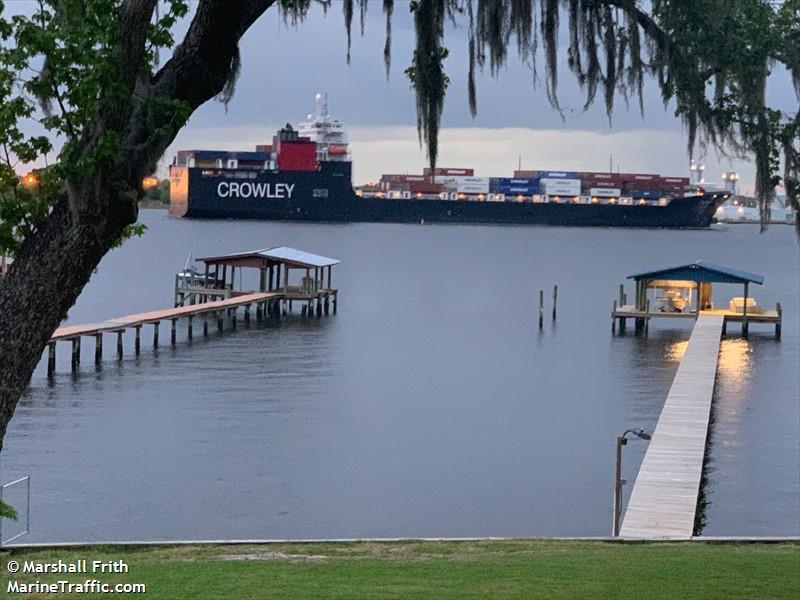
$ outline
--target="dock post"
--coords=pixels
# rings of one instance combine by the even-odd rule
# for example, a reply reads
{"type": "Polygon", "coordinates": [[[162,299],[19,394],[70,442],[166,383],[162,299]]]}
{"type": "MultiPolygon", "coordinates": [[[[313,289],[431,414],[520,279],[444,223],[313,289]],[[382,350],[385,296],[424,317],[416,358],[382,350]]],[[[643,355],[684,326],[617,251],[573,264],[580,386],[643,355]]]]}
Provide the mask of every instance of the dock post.
{"type": "Polygon", "coordinates": [[[204,311],[203,316],[203,333],[204,337],[208,337],[208,313],[204,311]]]}
{"type": "Polygon", "coordinates": [[[627,305],[627,294],[623,292],[622,301],[623,306],[626,305],[627,305]]]}
{"type": "Polygon", "coordinates": [[[73,372],[76,370],[80,362],[80,337],[72,338],[72,348],[71,367],[73,372]]]}
{"type": "Polygon", "coordinates": [[[612,334],[616,334],[616,325],[617,317],[616,319],[617,305],[617,300],[613,300],[612,317],[612,321],[611,328],[612,334]]]}
{"type": "Polygon", "coordinates": [[[237,326],[237,311],[235,307],[229,314],[230,315],[231,325],[234,330],[237,326]]]}
{"type": "Polygon", "coordinates": [[[54,375],[56,367],[56,342],[49,342],[48,345],[48,367],[47,371],[48,377],[52,377],[54,375]]]}
{"type": "Polygon", "coordinates": [[[152,323],[154,327],[153,334],[153,347],[157,349],[159,342],[159,332],[160,322],[156,321],[152,323]]]}
{"type": "Polygon", "coordinates": [[[322,316],[322,300],[320,296],[318,296],[316,300],[316,314],[317,318],[322,316]]]}
{"type": "Polygon", "coordinates": [[[334,292],[333,299],[333,312],[334,316],[337,312],[338,298],[338,292],[334,292]]]}
{"type": "Polygon", "coordinates": [[[187,331],[187,336],[189,340],[193,340],[193,316],[189,314],[188,318],[187,331]]]}
{"type": "Polygon", "coordinates": [[[544,291],[540,289],[539,294],[539,304],[538,319],[538,323],[540,330],[543,326],[544,310],[544,291]]]}
{"type": "Polygon", "coordinates": [[[177,320],[178,319],[175,318],[171,319],[171,345],[175,345],[176,343],[176,334],[177,320]]]}
{"type": "Polygon", "coordinates": [[[721,335],[724,336],[727,334],[727,318],[723,317],[723,322],[721,335]]]}
{"type": "Polygon", "coordinates": [[[103,333],[97,333],[95,336],[95,364],[97,365],[101,364],[102,360],[103,340],[103,333]]]}
{"type": "Polygon", "coordinates": [[[117,333],[117,356],[118,360],[123,360],[123,330],[119,330],[115,333],[117,333]]]}
{"type": "Polygon", "coordinates": [[[141,331],[142,325],[138,323],[135,327],[135,354],[138,355],[140,354],[140,343],[141,331]]]}
{"type": "Polygon", "coordinates": [[[557,306],[558,290],[558,286],[554,284],[553,291],[553,297],[552,320],[556,322],[557,314],[557,306]]]}
{"type": "Polygon", "coordinates": [[[779,302],[776,305],[776,310],[778,319],[775,326],[775,335],[776,339],[780,339],[782,331],[782,308],[779,302]]]}
{"type": "Polygon", "coordinates": [[[748,329],[749,331],[747,316],[748,285],[745,281],[744,288],[744,300],[743,307],[742,330],[742,334],[744,338],[748,338],[748,329]]]}
{"type": "Polygon", "coordinates": [[[244,319],[245,323],[249,323],[250,321],[250,304],[246,304],[244,308],[244,319]]]}
{"type": "Polygon", "coordinates": [[[263,303],[260,302],[256,304],[256,318],[257,322],[262,320],[262,309],[263,303]]]}
{"type": "Polygon", "coordinates": [[[330,309],[329,299],[329,295],[327,294],[325,295],[324,304],[324,313],[326,316],[329,315],[330,309]]]}
{"type": "Polygon", "coordinates": [[[650,300],[648,299],[645,304],[647,316],[645,319],[645,334],[649,333],[650,309],[650,300]]]}
{"type": "Polygon", "coordinates": [[[619,303],[620,308],[625,305],[624,298],[624,284],[620,284],[619,287],[619,303]]]}
{"type": "Polygon", "coordinates": [[[218,330],[221,333],[223,330],[223,315],[222,311],[216,311],[218,330]]]}

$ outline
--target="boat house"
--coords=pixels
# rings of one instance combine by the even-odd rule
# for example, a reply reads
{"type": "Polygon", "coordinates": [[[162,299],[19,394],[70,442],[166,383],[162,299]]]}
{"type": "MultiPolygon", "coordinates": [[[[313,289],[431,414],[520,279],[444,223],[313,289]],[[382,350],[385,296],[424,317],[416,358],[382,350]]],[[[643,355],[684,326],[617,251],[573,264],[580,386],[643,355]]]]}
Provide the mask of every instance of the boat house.
{"type": "Polygon", "coordinates": [[[634,274],[629,276],[635,283],[634,303],[629,305],[621,285],[619,302],[615,301],[612,313],[612,331],[618,322],[623,332],[627,318],[633,318],[637,332],[648,327],[650,319],[659,317],[696,319],[702,312],[724,316],[724,322],[742,322],[742,334],[747,336],[750,323],[770,323],[775,325],[776,336],[780,337],[782,311],[779,302],[773,311],[760,306],[750,293],[750,284],[762,285],[765,278],[761,275],[742,271],[700,260],[692,263],[634,274]],[[714,306],[712,285],[716,283],[742,285],[743,294],[739,297],[733,297],[725,307],[714,306]]]}
{"type": "Polygon", "coordinates": [[[207,302],[213,299],[225,299],[255,292],[274,292],[280,296],[277,301],[283,309],[283,315],[291,311],[294,302],[299,302],[303,314],[328,314],[332,305],[335,313],[339,291],[333,287],[333,268],[341,261],[285,246],[200,258],[196,260],[204,265],[201,269],[189,267],[176,275],[175,290],[175,306],[207,302]],[[243,268],[258,270],[258,287],[254,290],[243,290],[243,268]]]}

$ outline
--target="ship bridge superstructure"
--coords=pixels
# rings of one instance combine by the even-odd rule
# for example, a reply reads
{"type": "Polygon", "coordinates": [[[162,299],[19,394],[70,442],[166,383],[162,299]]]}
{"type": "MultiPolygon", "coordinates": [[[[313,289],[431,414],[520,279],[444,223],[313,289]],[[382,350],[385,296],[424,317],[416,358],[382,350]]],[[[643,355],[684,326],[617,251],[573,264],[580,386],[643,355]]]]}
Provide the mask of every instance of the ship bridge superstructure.
{"type": "Polygon", "coordinates": [[[308,138],[317,144],[317,158],[318,162],[331,161],[349,162],[351,159],[349,151],[349,142],[342,120],[334,119],[329,115],[327,93],[317,93],[315,98],[316,102],[315,113],[307,115],[307,119],[299,124],[298,131],[299,135],[308,138]]]}

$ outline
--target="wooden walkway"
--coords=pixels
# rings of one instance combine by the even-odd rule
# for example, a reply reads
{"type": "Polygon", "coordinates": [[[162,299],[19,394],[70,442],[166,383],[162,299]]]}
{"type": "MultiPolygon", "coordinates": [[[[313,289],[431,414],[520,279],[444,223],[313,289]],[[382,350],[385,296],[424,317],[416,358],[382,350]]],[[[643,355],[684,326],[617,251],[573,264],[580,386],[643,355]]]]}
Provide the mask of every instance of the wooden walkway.
{"type": "Polygon", "coordinates": [[[51,337],[50,342],[73,339],[82,336],[92,336],[102,332],[113,332],[130,328],[140,325],[149,324],[196,315],[247,306],[268,301],[274,299],[283,298],[281,293],[255,293],[231,298],[224,300],[173,308],[164,309],[129,315],[96,323],[59,327],[51,337]]]}
{"type": "Polygon", "coordinates": [[[620,531],[620,536],[630,538],[666,538],[689,539],[693,533],[713,395],[724,316],[702,312],[697,320],[636,479],[620,531]]]}
{"type": "MultiPolygon", "coordinates": [[[[170,341],[173,346],[176,342],[176,326],[179,319],[186,318],[188,322],[187,334],[189,339],[193,339],[193,317],[202,316],[203,335],[208,335],[208,325],[209,315],[217,319],[217,329],[222,332],[225,315],[230,316],[232,325],[236,327],[236,311],[242,306],[245,310],[244,316],[246,322],[250,320],[250,308],[255,304],[257,321],[268,315],[280,315],[280,302],[286,302],[285,293],[273,292],[248,293],[221,300],[157,310],[134,314],[94,323],[58,327],[48,342],[47,374],[52,377],[56,369],[56,344],[60,341],[70,341],[72,345],[72,355],[71,366],[73,373],[77,371],[80,361],[81,337],[95,337],[95,364],[101,364],[103,353],[103,333],[117,333],[117,356],[121,361],[123,353],[123,335],[126,330],[131,329],[135,330],[135,353],[139,355],[141,343],[141,330],[144,325],[153,325],[153,346],[157,347],[159,343],[159,326],[162,321],[170,321],[171,325],[170,341]]],[[[323,305],[318,301],[317,310],[318,317],[323,311],[323,305]]],[[[311,315],[311,300],[303,314],[311,315]]],[[[327,301],[324,305],[324,312],[328,315],[328,306],[327,301]]],[[[334,313],[336,309],[336,300],[334,300],[334,313]]]]}

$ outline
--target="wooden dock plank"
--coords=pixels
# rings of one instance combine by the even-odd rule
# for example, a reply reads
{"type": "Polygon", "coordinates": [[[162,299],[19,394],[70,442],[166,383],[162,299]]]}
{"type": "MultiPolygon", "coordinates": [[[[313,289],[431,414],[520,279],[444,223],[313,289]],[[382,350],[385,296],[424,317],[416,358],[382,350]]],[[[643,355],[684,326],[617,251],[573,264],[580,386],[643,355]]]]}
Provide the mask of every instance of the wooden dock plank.
{"type": "Polygon", "coordinates": [[[185,317],[228,308],[232,308],[283,297],[283,293],[277,292],[247,294],[234,297],[228,299],[180,307],[155,310],[116,318],[97,323],[93,323],[59,327],[51,337],[50,342],[97,334],[170,319],[185,317]]]}
{"type": "Polygon", "coordinates": [[[631,538],[691,538],[693,532],[713,394],[724,315],[702,312],[698,318],[635,481],[619,536],[631,538]]]}

